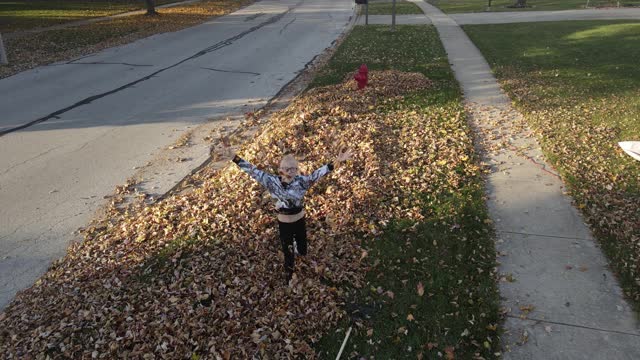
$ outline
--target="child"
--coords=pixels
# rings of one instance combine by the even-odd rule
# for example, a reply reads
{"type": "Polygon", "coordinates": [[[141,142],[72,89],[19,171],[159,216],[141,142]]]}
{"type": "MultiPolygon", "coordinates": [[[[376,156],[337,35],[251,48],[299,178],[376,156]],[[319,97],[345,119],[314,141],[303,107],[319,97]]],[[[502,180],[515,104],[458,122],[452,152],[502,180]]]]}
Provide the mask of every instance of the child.
{"type": "MultiPolygon", "coordinates": [[[[334,169],[334,164],[330,162],[316,170],[307,176],[299,174],[298,162],[290,153],[281,159],[278,176],[259,170],[255,166],[235,155],[232,161],[268,190],[271,195],[276,201],[276,208],[279,227],[279,231],[285,262],[284,267],[287,284],[291,279],[294,271],[294,253],[296,252],[303,256],[307,254],[307,244],[303,198],[305,193],[314,183],[334,169]]],[[[337,155],[336,164],[350,159],[352,155],[349,149],[337,155]]]]}

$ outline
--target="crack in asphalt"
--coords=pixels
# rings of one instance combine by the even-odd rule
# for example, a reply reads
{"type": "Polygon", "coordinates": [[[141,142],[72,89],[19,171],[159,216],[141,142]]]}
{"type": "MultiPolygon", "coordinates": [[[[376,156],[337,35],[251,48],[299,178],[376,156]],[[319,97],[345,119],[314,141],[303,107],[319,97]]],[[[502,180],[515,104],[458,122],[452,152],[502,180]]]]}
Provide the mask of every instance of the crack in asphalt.
{"type": "Polygon", "coordinates": [[[261,75],[260,73],[245,71],[240,71],[226,70],[211,68],[206,67],[202,67],[202,69],[205,69],[218,72],[232,73],[243,74],[249,74],[257,76],[261,75]]]}
{"type": "Polygon", "coordinates": [[[74,150],[70,151],[70,153],[76,153],[80,151],[84,148],[89,144],[98,141],[98,140],[103,138],[109,134],[117,130],[117,127],[113,127],[103,132],[94,138],[89,140],[89,141],[84,142],[80,147],[74,150]]]}
{"type": "Polygon", "coordinates": [[[245,22],[253,20],[263,15],[265,15],[265,13],[258,13],[253,15],[252,15],[245,18],[244,20],[245,22]]]}
{"type": "Polygon", "coordinates": [[[88,141],[84,143],[77,149],[72,151],[73,153],[78,152],[85,148],[90,142],[91,142],[93,141],[88,141]]]}
{"type": "Polygon", "coordinates": [[[95,56],[96,55],[94,52],[93,54],[85,55],[77,58],[70,61],[66,62],[66,64],[72,64],[83,59],[84,59],[95,56]]]}
{"type": "Polygon", "coordinates": [[[158,70],[144,77],[126,84],[115,89],[103,93],[88,97],[67,107],[56,111],[50,114],[19,126],[0,131],[0,137],[12,132],[18,131],[49,120],[76,108],[89,104],[92,102],[132,87],[139,83],[146,81],[165,71],[178,66],[184,63],[218,50],[232,44],[236,41],[256,31],[265,26],[275,23],[301,5],[306,0],[301,0],[283,12],[273,16],[261,23],[232,37],[219,42],[196,53],[174,64],[158,70]]]}
{"type": "MultiPolygon", "coordinates": [[[[13,165],[1,173],[0,172],[0,176],[6,174],[13,169],[19,166],[23,165],[32,161],[53,151],[61,147],[66,146],[66,144],[62,144],[64,145],[59,145],[54,147],[35,156],[25,160],[17,164],[13,165]]],[[[115,127],[106,131],[99,136],[91,140],[86,142],[79,148],[75,150],[71,151],[72,153],[77,152],[83,149],[87,145],[91,142],[103,137],[108,134],[114,131],[115,127]]]]}
{"type": "Polygon", "coordinates": [[[66,145],[67,144],[63,144],[52,148],[37,155],[21,162],[17,164],[13,165],[1,173],[0,175],[4,175],[16,167],[17,167],[45,155],[50,152],[55,150],[61,147],[66,145]]]}
{"type": "MultiPolygon", "coordinates": [[[[46,230],[38,230],[37,234],[25,239],[21,239],[12,244],[1,244],[4,245],[13,245],[9,248],[2,249],[3,252],[8,254],[15,251],[21,247],[26,243],[33,243],[37,242],[46,234],[51,233],[54,227],[71,219],[75,218],[84,214],[84,211],[70,215],[62,215],[62,219],[48,225],[46,230]]],[[[16,233],[20,230],[37,222],[41,223],[44,221],[40,218],[38,219],[32,218],[27,221],[19,225],[10,233],[0,236],[0,241],[8,238],[16,233]]],[[[60,206],[69,203],[74,200],[67,197],[67,199],[57,203],[49,209],[48,213],[53,215],[60,206]]],[[[50,219],[44,219],[48,221],[50,219]]],[[[54,218],[50,220],[56,219],[54,218]]]]}
{"type": "Polygon", "coordinates": [[[155,65],[145,64],[134,64],[123,62],[71,62],[66,64],[74,65],[78,64],[83,65],[121,65],[139,67],[150,67],[155,65]]]}
{"type": "MultiPolygon", "coordinates": [[[[5,239],[12,235],[13,235],[19,230],[27,225],[32,223],[32,222],[30,223],[25,223],[18,226],[10,233],[2,236],[0,236],[0,241],[5,239]]],[[[12,249],[8,251],[12,251],[14,249],[12,249]]]]}
{"type": "Polygon", "coordinates": [[[289,25],[293,23],[296,19],[296,17],[294,17],[291,21],[284,26],[280,31],[279,34],[281,34],[286,30],[289,25]]]}
{"type": "Polygon", "coordinates": [[[95,56],[98,54],[96,53],[91,54],[82,56],[81,56],[72,60],[63,62],[59,62],[48,64],[42,65],[46,67],[61,66],[71,64],[73,64],[80,60],[95,56]]]}

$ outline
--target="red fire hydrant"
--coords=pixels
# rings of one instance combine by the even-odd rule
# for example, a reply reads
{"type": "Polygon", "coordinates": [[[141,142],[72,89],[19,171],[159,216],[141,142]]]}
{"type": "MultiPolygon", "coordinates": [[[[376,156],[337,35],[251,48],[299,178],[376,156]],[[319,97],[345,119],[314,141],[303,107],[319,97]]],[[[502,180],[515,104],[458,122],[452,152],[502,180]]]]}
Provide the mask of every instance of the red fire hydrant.
{"type": "Polygon", "coordinates": [[[353,76],[356,81],[357,81],[359,90],[364,88],[367,86],[368,80],[368,69],[366,65],[367,64],[362,64],[359,69],[357,74],[353,76]]]}

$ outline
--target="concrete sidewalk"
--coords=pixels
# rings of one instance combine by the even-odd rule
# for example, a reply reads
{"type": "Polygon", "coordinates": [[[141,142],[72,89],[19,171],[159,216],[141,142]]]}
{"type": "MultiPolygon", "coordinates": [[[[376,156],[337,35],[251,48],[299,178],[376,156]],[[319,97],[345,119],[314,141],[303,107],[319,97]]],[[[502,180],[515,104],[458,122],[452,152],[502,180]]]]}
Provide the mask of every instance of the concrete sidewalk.
{"type": "Polygon", "coordinates": [[[506,315],[503,339],[504,359],[640,359],[640,333],[635,314],[623,298],[621,290],[609,269],[606,261],[580,215],[563,192],[563,184],[558,175],[547,165],[535,140],[529,134],[520,114],[512,108],[509,98],[501,90],[483,56],[453,19],[427,3],[417,0],[409,0],[419,5],[438,30],[456,77],[462,87],[469,116],[483,151],[484,161],[491,165],[492,172],[487,178],[488,207],[496,230],[501,275],[500,288],[506,315]]]}
{"type": "Polygon", "coordinates": [[[549,11],[504,12],[470,13],[448,15],[459,25],[474,24],[491,24],[508,23],[531,22],[561,21],[574,20],[640,20],[640,8],[616,8],[614,9],[595,9],[573,10],[549,11]]]}

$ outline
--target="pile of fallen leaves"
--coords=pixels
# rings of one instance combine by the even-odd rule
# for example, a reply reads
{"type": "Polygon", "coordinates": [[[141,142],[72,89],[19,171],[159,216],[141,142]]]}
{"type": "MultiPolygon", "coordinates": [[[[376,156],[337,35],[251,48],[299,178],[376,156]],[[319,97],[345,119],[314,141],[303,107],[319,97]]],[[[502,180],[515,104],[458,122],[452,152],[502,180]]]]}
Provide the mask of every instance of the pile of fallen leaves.
{"type": "Polygon", "coordinates": [[[140,14],[116,18],[89,24],[35,33],[26,32],[3,34],[3,39],[7,53],[9,64],[0,66],[0,79],[39,66],[55,62],[68,60],[100,51],[112,47],[130,43],[136,40],[156,34],[176,31],[205,22],[213,17],[227,14],[253,2],[252,0],[205,0],[194,3],[161,9],[157,9],[159,16],[148,16],[140,14]]]}
{"type": "Polygon", "coordinates": [[[479,170],[467,155],[473,151],[468,135],[452,122],[442,122],[443,114],[427,114],[407,109],[394,110],[390,104],[411,92],[428,89],[432,83],[421,74],[388,71],[370,73],[370,87],[356,92],[354,82],[314,89],[271,118],[257,137],[238,152],[240,156],[272,173],[284,151],[292,151],[301,161],[302,173],[308,173],[334,158],[340,148],[349,147],[355,156],[315,185],[306,197],[309,255],[296,261],[296,277],[286,286],[275,217],[267,192],[232,163],[221,170],[204,170],[196,176],[202,185],[189,193],[173,196],[132,213],[112,211],[111,218],[88,229],[85,242],[71,246],[66,257],[54,263],[47,273],[30,289],[22,291],[0,316],[0,352],[3,358],[89,357],[172,358],[314,358],[311,345],[344,315],[342,285],[361,287],[367,270],[363,241],[375,239],[392,218],[419,220],[436,214],[425,214],[414,194],[452,194],[479,170]]]}

